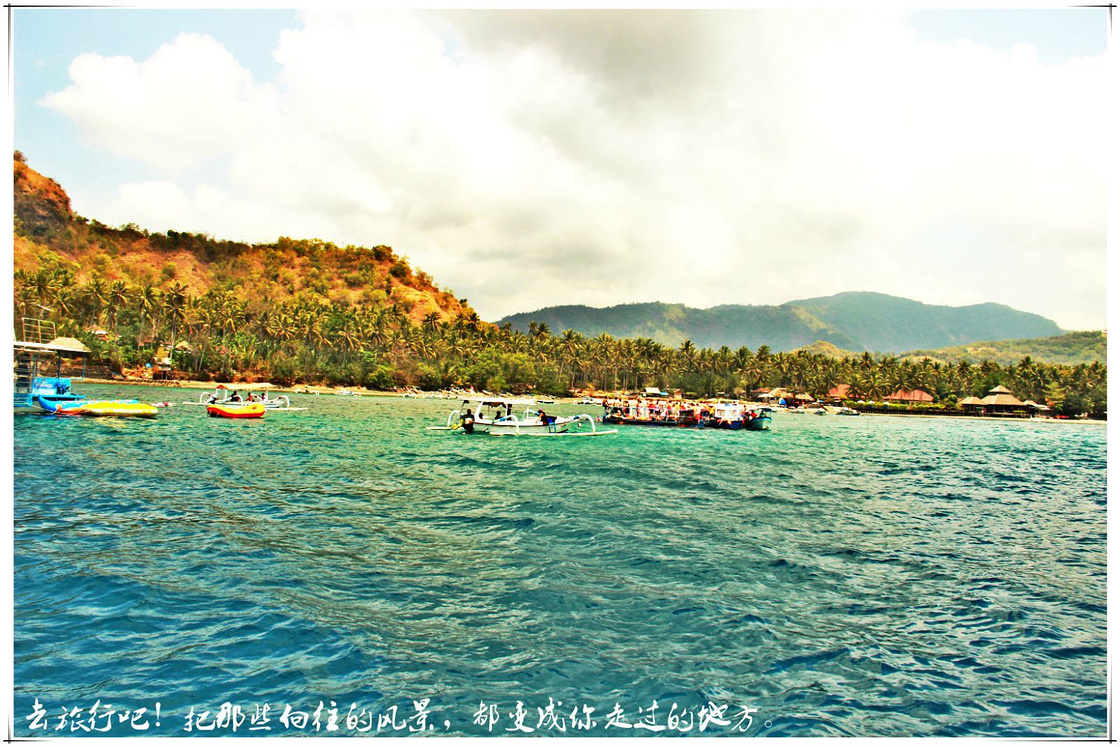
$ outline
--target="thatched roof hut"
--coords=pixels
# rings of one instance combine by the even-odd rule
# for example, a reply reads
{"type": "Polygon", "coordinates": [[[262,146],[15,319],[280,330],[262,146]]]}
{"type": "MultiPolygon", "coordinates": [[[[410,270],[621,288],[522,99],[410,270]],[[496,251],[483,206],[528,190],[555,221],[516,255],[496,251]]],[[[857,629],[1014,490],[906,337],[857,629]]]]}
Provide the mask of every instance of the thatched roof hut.
{"type": "Polygon", "coordinates": [[[886,401],[905,403],[933,402],[933,396],[921,389],[916,389],[908,391],[900,389],[893,394],[886,397],[886,401]]]}
{"type": "Polygon", "coordinates": [[[983,404],[981,399],[977,397],[973,396],[969,396],[959,402],[959,406],[964,407],[979,407],[983,404]]]}
{"type": "Polygon", "coordinates": [[[998,386],[991,389],[986,397],[980,401],[989,411],[997,411],[1001,410],[1006,411],[1025,409],[1025,404],[1014,396],[1009,389],[1002,386],[998,386]]]}
{"type": "Polygon", "coordinates": [[[1009,390],[1002,386],[998,386],[988,391],[988,395],[981,400],[981,403],[986,406],[1013,407],[1023,407],[1024,403],[1016,398],[1009,390]]]}
{"type": "Polygon", "coordinates": [[[84,353],[91,353],[90,349],[77,339],[72,337],[55,337],[49,344],[52,348],[60,349],[65,352],[84,353]]]}

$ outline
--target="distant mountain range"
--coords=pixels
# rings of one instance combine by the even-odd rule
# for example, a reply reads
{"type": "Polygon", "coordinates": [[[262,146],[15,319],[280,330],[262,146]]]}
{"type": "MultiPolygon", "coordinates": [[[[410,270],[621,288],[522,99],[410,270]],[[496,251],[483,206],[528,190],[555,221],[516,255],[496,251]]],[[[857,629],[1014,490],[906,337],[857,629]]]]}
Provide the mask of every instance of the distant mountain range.
{"type": "Polygon", "coordinates": [[[675,348],[688,339],[698,347],[747,347],[754,349],[767,344],[774,352],[794,350],[819,340],[850,351],[896,352],[964,345],[972,342],[1059,336],[1064,333],[1055,323],[1041,316],[992,303],[960,307],[938,306],[873,292],[847,292],[831,296],[793,301],[776,306],[756,305],[724,305],[700,310],[679,304],[653,303],[625,304],[602,309],[585,306],[558,306],[507,316],[497,323],[510,322],[514,328],[527,332],[530,322],[547,324],[554,335],[570,328],[589,338],[605,333],[617,338],[647,337],[675,348]]]}

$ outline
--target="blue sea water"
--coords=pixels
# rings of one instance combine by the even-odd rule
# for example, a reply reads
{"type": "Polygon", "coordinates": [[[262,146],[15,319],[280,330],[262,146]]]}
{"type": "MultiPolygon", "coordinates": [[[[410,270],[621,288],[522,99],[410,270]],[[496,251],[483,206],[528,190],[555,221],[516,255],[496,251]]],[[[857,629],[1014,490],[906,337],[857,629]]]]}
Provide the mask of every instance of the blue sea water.
{"type": "MultiPolygon", "coordinates": [[[[454,402],[295,395],[310,410],[245,421],[210,420],[199,407],[176,406],[154,420],[17,417],[14,426],[14,732],[21,736],[93,736],[405,734],[430,727],[432,734],[652,735],[681,733],[774,736],[1103,736],[1106,731],[1106,429],[1089,424],[776,415],[771,433],[629,428],[598,438],[471,437],[424,429],[442,423],[454,402]]],[[[197,398],[197,391],[86,386],[91,395],[179,401],[197,398]]],[[[552,413],[595,410],[554,405],[552,413]]]]}

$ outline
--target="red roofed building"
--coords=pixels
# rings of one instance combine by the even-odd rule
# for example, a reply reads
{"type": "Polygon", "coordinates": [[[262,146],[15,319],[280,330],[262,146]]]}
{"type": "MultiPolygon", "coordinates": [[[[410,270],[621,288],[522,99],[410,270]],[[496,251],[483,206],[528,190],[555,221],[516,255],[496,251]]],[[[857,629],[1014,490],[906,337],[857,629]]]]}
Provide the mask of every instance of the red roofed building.
{"type": "Polygon", "coordinates": [[[843,401],[851,398],[850,390],[851,386],[848,384],[840,384],[830,389],[826,395],[826,399],[832,401],[843,401]]]}
{"type": "Polygon", "coordinates": [[[900,389],[893,394],[886,397],[885,401],[909,404],[927,402],[933,403],[933,396],[923,390],[917,389],[908,391],[900,389]]]}

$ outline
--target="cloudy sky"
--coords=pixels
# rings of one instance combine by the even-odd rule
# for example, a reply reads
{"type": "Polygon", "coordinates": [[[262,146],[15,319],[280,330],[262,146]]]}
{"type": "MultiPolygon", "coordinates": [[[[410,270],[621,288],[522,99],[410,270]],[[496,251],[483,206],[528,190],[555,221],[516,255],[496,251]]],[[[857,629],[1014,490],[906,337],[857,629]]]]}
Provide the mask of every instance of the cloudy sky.
{"type": "Polygon", "coordinates": [[[14,143],[31,166],[61,183],[79,214],[116,226],[130,221],[155,231],[177,229],[248,241],[315,237],[341,244],[388,244],[473,305],[486,320],[556,304],[606,305],[655,300],[700,306],[773,303],[851,290],[872,290],[950,306],[992,301],[1048,316],[1068,330],[1106,327],[1106,143],[1108,136],[1107,14],[1100,9],[908,11],[808,10],[624,11],[210,10],[18,8],[12,12],[14,143]]]}

